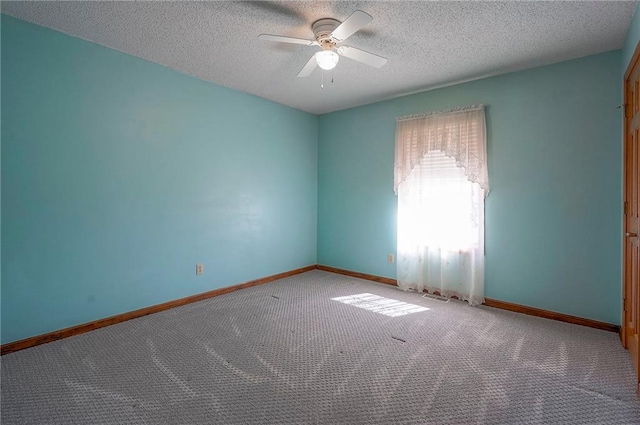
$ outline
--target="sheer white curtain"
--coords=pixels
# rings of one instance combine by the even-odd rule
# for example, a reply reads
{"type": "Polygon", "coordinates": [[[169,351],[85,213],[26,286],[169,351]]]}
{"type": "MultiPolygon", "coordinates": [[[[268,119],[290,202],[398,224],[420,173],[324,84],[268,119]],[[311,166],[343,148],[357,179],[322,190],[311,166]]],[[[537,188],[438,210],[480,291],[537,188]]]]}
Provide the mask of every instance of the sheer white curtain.
{"type": "Polygon", "coordinates": [[[397,276],[398,284],[402,289],[435,292],[447,297],[456,296],[472,305],[481,304],[484,300],[484,200],[489,190],[486,157],[486,132],[484,106],[480,105],[441,112],[401,118],[397,120],[394,188],[398,197],[398,223],[397,276]]]}

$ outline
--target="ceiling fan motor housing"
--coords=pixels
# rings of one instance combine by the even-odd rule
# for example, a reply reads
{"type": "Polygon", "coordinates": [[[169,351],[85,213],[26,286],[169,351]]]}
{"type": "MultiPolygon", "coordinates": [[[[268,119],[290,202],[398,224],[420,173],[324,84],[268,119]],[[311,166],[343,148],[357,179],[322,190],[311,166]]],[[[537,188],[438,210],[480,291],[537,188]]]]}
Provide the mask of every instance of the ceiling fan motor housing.
{"type": "Polygon", "coordinates": [[[340,21],[334,19],[328,18],[324,18],[326,19],[321,19],[313,23],[312,28],[315,37],[317,41],[323,49],[330,49],[335,47],[336,41],[332,39],[331,34],[341,23],[340,21]]]}

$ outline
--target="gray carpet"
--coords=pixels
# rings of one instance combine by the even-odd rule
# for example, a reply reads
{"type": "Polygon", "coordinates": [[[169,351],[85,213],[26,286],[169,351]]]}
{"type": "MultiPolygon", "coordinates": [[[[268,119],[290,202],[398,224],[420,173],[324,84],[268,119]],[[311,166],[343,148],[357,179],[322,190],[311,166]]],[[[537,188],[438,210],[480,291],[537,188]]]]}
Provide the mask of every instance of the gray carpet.
{"type": "Polygon", "coordinates": [[[636,397],[631,363],[616,334],[484,307],[476,308],[454,301],[446,303],[399,291],[394,287],[319,271],[314,271],[109,327],[1,357],[1,422],[9,424],[346,424],[640,424],[640,403],[636,397]],[[426,311],[393,317],[335,301],[330,298],[368,293],[430,308],[426,311]]]}

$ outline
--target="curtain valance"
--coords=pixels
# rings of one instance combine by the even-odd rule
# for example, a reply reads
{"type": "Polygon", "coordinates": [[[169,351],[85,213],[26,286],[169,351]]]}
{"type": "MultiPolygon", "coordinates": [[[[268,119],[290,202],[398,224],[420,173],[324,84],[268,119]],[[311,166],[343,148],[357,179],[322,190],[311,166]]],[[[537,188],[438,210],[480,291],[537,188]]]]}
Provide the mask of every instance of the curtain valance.
{"type": "Polygon", "coordinates": [[[489,191],[489,185],[487,167],[485,110],[483,104],[442,111],[397,118],[396,137],[396,146],[394,170],[394,192],[398,195],[398,186],[405,181],[411,172],[420,162],[428,152],[439,151],[450,157],[455,159],[456,166],[464,169],[465,175],[469,181],[479,184],[486,196],[489,191]]]}

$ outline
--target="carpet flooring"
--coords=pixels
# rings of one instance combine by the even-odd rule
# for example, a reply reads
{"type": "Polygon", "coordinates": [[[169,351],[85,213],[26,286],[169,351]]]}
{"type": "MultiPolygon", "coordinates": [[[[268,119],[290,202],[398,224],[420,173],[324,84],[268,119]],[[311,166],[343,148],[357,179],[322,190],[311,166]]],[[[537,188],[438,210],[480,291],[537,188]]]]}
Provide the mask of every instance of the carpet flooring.
{"type": "Polygon", "coordinates": [[[1,357],[1,424],[640,424],[640,403],[636,397],[631,360],[614,333],[483,307],[474,308],[457,301],[443,302],[400,291],[394,287],[317,270],[228,294],[7,355],[1,357]],[[365,293],[414,305],[429,309],[393,316],[331,299],[365,293]]]}

